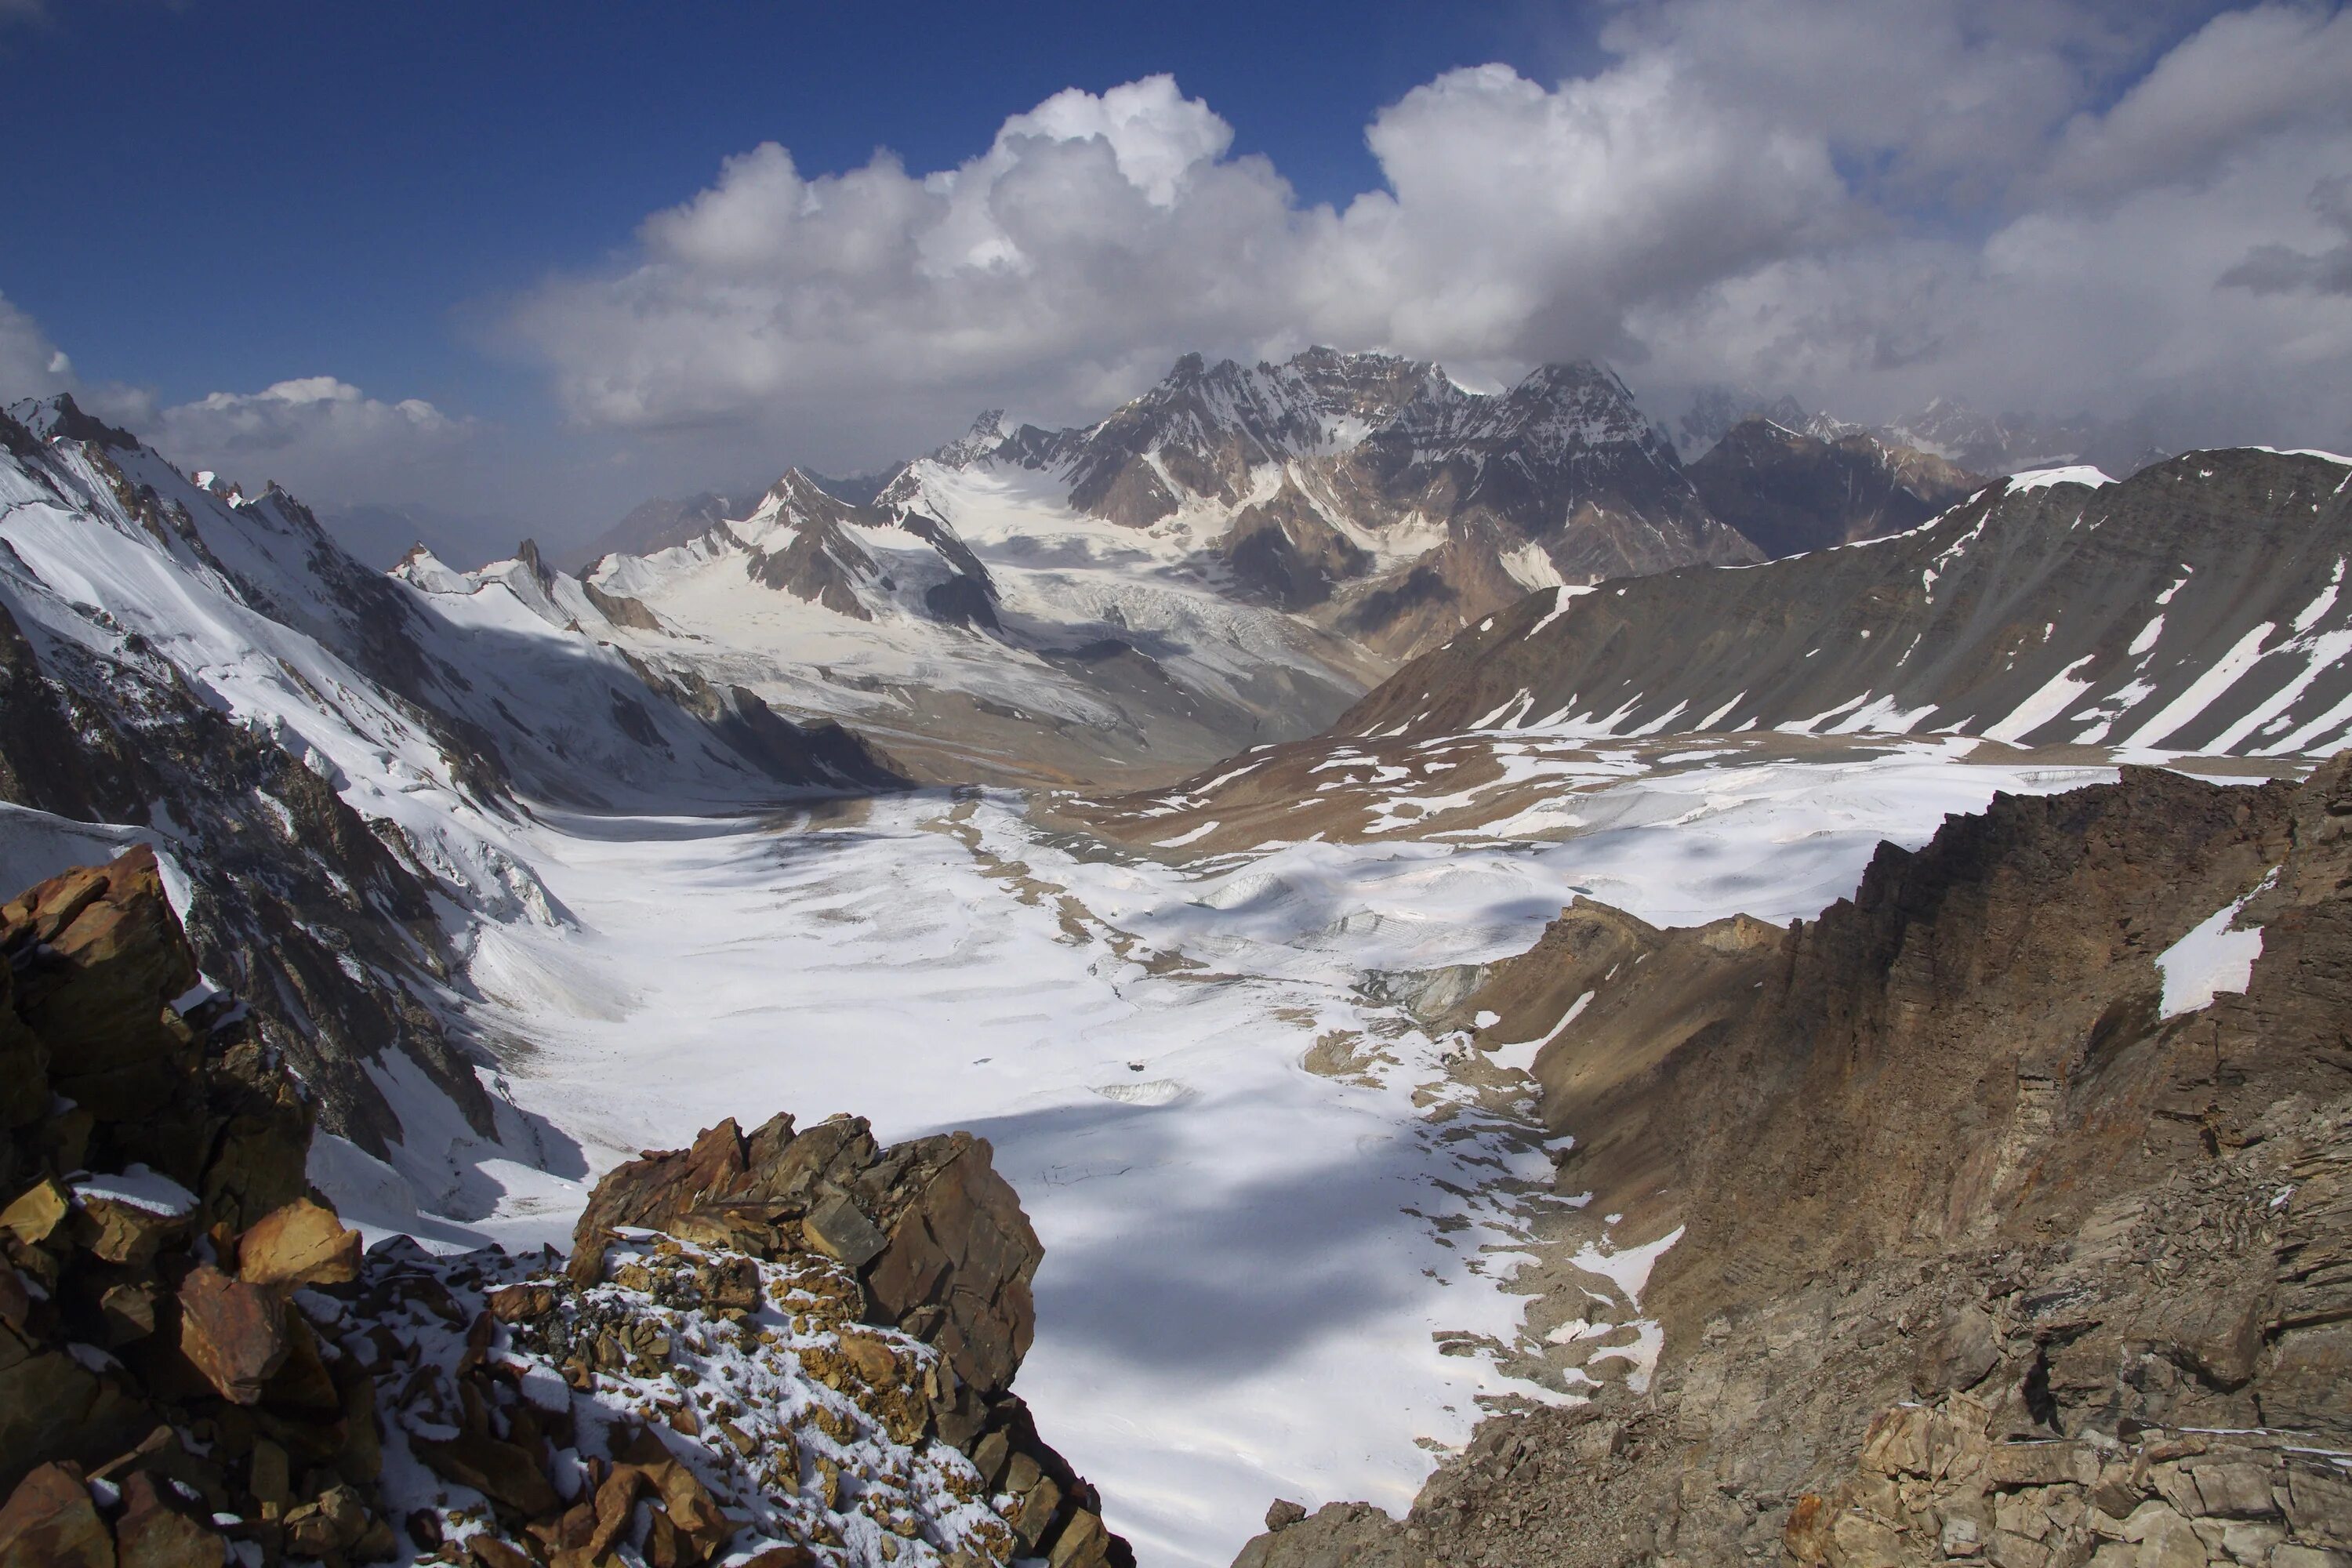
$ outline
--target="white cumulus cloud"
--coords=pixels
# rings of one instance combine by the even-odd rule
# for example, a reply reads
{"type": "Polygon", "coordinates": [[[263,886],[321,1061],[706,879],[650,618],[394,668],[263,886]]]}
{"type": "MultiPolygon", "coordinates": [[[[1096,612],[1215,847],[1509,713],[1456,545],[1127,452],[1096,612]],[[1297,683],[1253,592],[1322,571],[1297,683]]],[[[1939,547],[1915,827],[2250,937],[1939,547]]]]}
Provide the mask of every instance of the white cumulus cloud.
{"type": "Polygon", "coordinates": [[[273,480],[305,497],[332,501],[386,494],[430,493],[433,466],[472,435],[472,422],[450,416],[428,402],[414,398],[386,402],[331,375],[287,379],[251,394],[219,392],[161,409],[146,437],[184,468],[214,469],[251,487],[273,480]]]}
{"type": "Polygon", "coordinates": [[[123,424],[143,423],[152,413],[152,400],[139,389],[114,383],[85,382],[68,355],[54,342],[33,317],[0,294],[0,407],[25,397],[42,397],[61,394],[71,395],[82,407],[102,418],[123,424]]]}
{"type": "Polygon", "coordinates": [[[641,224],[635,256],[610,271],[549,279],[512,315],[511,331],[547,367],[565,411],[586,426],[739,444],[751,432],[825,461],[872,461],[940,437],[979,405],[1007,404],[1043,418],[1087,416],[1149,383],[1180,353],[1273,354],[1315,341],[1411,353],[1489,380],[1547,358],[1603,355],[1655,386],[1718,379],[1787,386],[1864,417],[1938,392],[2054,412],[2122,412],[2156,395],[2233,397],[2258,384],[2274,408],[2352,405],[2343,355],[2352,307],[2336,288],[2326,177],[2352,160],[2352,15],[2315,5],[2265,3],[2205,18],[2177,0],[1635,0],[1602,31],[1611,61],[1592,74],[1544,84],[1500,65],[1446,72],[1377,112],[1364,132],[1382,183],[1339,206],[1303,204],[1268,160],[1233,153],[1233,128],[1167,77],[1057,95],[1005,121],[989,146],[953,168],[913,173],[888,153],[846,173],[808,174],[775,142],[727,160],[712,186],[641,224]]]}
{"type": "Polygon", "coordinates": [[[0,406],[22,397],[69,395],[89,412],[130,429],[184,468],[215,470],[254,489],[274,479],[307,499],[330,502],[434,492],[441,465],[469,444],[478,426],[422,399],[381,400],[334,376],[286,379],[250,394],[219,392],[163,407],[149,390],[111,383],[89,383],[32,316],[0,296],[0,406]]]}

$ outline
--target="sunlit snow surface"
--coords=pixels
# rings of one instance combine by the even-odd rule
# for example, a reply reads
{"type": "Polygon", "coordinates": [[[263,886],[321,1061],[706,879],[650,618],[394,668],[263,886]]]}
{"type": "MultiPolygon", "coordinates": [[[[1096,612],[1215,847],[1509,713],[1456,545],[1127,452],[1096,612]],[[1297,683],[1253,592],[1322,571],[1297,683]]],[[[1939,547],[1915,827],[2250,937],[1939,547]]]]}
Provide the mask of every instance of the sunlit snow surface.
{"type": "MultiPolygon", "coordinates": [[[[1783,921],[1848,892],[1881,837],[1923,842],[1947,812],[1981,809],[1994,790],[2052,791],[2113,777],[2107,769],[1982,766],[1929,743],[1843,765],[1708,765],[1609,782],[1578,805],[1607,828],[1562,843],[1307,844],[1177,866],[1043,832],[1011,794],[903,796],[813,820],[565,819],[541,829],[530,859],[580,929],[487,925],[470,967],[491,1024],[531,1044],[506,1064],[511,1095],[582,1141],[596,1171],[643,1148],[677,1146],[725,1116],[866,1114],[885,1140],[961,1126],[988,1136],[1045,1239],[1037,1342],[1019,1381],[1045,1431],[1103,1491],[1110,1522],[1135,1540],[1146,1563],[1227,1563],[1275,1496],[1407,1505],[1434,1458],[1417,1439],[1458,1445],[1476,1422],[1480,1393],[1559,1397],[1503,1378],[1479,1357],[1440,1356],[1432,1335],[1444,1330],[1513,1339],[1523,1300],[1496,1288],[1517,1266],[1512,1215],[1473,1192],[1501,1173],[1549,1173],[1527,1133],[1466,1110],[1437,1122],[1413,1091],[1444,1085],[1437,1043],[1353,989],[1362,972],[1480,961],[1518,951],[1579,891],[1670,924],[1743,911],[1783,921]],[[1387,1037],[1373,1082],[1333,1079],[1300,1066],[1317,1038],[1342,1029],[1387,1037]],[[1469,1218],[1440,1239],[1435,1218],[1469,1218]]],[[[521,1182],[485,1230],[520,1243],[566,1233],[580,1193],[543,1177],[521,1182]]]]}
{"type": "MultiPolygon", "coordinates": [[[[2252,966],[2261,955],[2264,939],[2260,925],[2245,930],[2232,929],[2242,910],[2255,895],[2251,893],[2230,903],[2198,924],[2154,960],[2163,976],[2160,1017],[2170,1018],[2210,1006],[2221,993],[2243,993],[2251,981],[2252,966]]],[[[2266,890],[2275,879],[2275,869],[2254,891],[2266,890]]]]}

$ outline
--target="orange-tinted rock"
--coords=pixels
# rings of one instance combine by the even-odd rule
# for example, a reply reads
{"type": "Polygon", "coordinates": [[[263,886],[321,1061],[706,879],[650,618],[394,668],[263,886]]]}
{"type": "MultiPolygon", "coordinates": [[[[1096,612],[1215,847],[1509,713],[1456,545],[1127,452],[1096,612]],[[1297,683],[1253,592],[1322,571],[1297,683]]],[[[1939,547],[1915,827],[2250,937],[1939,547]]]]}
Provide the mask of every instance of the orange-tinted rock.
{"type": "Polygon", "coordinates": [[[109,1288],[101,1296],[99,1308],[107,1330],[107,1342],[117,1346],[141,1340],[154,1331],[156,1321],[156,1300],[152,1283],[143,1282],[136,1284],[119,1284],[109,1288]]]}
{"type": "Polygon", "coordinates": [[[267,1289],[230,1279],[211,1265],[199,1265],[185,1279],[177,1296],[181,1310],[181,1351],[222,1396],[242,1405],[258,1403],[266,1384],[285,1363],[290,1345],[283,1302],[267,1289]]]}
{"type": "Polygon", "coordinates": [[[467,1542],[467,1549],[474,1562],[483,1568],[533,1568],[532,1559],[520,1549],[510,1543],[486,1533],[474,1535],[467,1542]]]}
{"type": "Polygon", "coordinates": [[[792,1544],[766,1548],[743,1562],[740,1568],[813,1568],[817,1560],[814,1552],[804,1545],[792,1544]]]}
{"type": "Polygon", "coordinates": [[[36,1245],[48,1238],[70,1213],[70,1197],[61,1184],[53,1179],[45,1177],[16,1195],[0,1213],[0,1230],[6,1230],[26,1245],[36,1245]]]}
{"type": "Polygon", "coordinates": [[[1801,1564],[1818,1564],[1826,1561],[1830,1548],[1830,1530],[1834,1521],[1832,1510],[1819,1494],[1808,1493],[1800,1496],[1783,1529],[1783,1541],[1788,1552],[1801,1564]]]}
{"type": "Polygon", "coordinates": [[[246,1231],[236,1244],[238,1277],[248,1283],[293,1287],[347,1283],[357,1277],[362,1241],[360,1232],[345,1228],[332,1210],[304,1197],[278,1208],[246,1231]]]}
{"type": "Polygon", "coordinates": [[[147,1473],[136,1471],[122,1483],[123,1510],[114,1529],[118,1568],[220,1568],[225,1553],[225,1541],[205,1523],[194,1518],[147,1473]]]}
{"type": "Polygon", "coordinates": [[[115,1568],[117,1561],[113,1539],[97,1512],[77,1467],[52,1463],[37,1468],[21,1481],[0,1510],[0,1568],[115,1568]]]}
{"type": "Polygon", "coordinates": [[[81,1201],[82,1220],[79,1230],[90,1253],[104,1261],[139,1269],[146,1268],[163,1247],[186,1236],[192,1226],[191,1215],[164,1213],[131,1201],[85,1194],[81,1201]]]}
{"type": "Polygon", "coordinates": [[[583,1286],[598,1279],[605,1240],[612,1227],[627,1225],[662,1228],[705,1198],[737,1186],[746,1169],[740,1128],[731,1117],[700,1133],[688,1151],[651,1152],[610,1172],[595,1188],[576,1228],[571,1275],[583,1286]]]}
{"type": "Polygon", "coordinates": [[[351,1549],[359,1542],[373,1521],[354,1490],[346,1485],[329,1488],[315,1500],[289,1510],[283,1521],[285,1549],[289,1556],[321,1558],[351,1549]]]}
{"type": "Polygon", "coordinates": [[[549,1284],[521,1283],[499,1288],[489,1292],[486,1300],[491,1316],[503,1322],[518,1322],[544,1314],[553,1309],[558,1300],[556,1289],[549,1284]]]}
{"type": "Polygon", "coordinates": [[[643,1470],[634,1464],[616,1464],[598,1489],[593,1500],[594,1527],[580,1551],[583,1561],[592,1562],[603,1555],[628,1526],[635,1500],[646,1481],[643,1470]]]}

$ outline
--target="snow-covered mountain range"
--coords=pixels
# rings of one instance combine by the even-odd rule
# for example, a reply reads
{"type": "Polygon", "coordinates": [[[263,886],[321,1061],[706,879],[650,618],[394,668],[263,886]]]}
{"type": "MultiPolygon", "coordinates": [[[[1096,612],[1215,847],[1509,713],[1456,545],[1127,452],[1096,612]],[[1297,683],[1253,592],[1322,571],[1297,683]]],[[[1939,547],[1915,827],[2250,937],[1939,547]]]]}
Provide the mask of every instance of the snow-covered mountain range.
{"type": "MultiPolygon", "coordinates": [[[[854,489],[793,470],[731,517],[716,496],[640,509],[577,578],[637,658],[745,686],[778,703],[856,721],[930,775],[1086,781],[1177,772],[1251,743],[1312,731],[1394,665],[1536,589],[1702,563],[1741,563],[1760,556],[1738,530],[1711,514],[1673,448],[1615,375],[1594,364],[1547,365],[1503,394],[1466,392],[1433,363],[1314,348],[1276,365],[1184,359],[1153,389],[1091,426],[1048,430],[985,414],[961,439],[854,489]]],[[[419,587],[460,593],[512,572],[510,563],[460,575],[420,556],[402,569],[419,587]]]]}
{"type": "Polygon", "coordinates": [[[474,921],[567,921],[513,838],[531,811],[736,808],[796,790],[871,789],[899,782],[889,760],[835,725],[795,725],[743,690],[656,677],[584,629],[604,622],[585,598],[561,606],[525,568],[460,598],[359,565],[300,503],[276,489],[251,499],[213,475],[184,476],[151,449],[58,398],[0,414],[0,777],[6,880],[29,880],[79,835],[99,847],[144,837],[184,877],[184,914],[207,973],[254,1008],[264,1036],[310,1079],[354,1157],[394,1161],[422,1199],[452,1205],[450,1142],[540,1147],[532,1124],[486,1091],[448,1022],[464,981],[466,933],[474,921]]]}

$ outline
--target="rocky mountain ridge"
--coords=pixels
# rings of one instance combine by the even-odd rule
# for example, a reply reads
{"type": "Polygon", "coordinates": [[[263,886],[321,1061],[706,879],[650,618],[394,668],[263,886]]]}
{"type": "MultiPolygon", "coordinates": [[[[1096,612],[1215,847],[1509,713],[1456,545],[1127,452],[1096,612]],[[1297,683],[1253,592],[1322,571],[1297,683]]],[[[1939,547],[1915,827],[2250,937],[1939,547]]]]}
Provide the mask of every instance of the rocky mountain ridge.
{"type": "MultiPolygon", "coordinates": [[[[1192,531],[1231,574],[1231,592],[1308,613],[1385,653],[1409,650],[1537,584],[1657,570],[1688,562],[1754,560],[1741,540],[1706,514],[1672,449],[1614,374],[1589,363],[1541,366],[1504,394],[1466,392],[1430,363],[1312,348],[1280,364],[1184,358],[1159,385],[1090,428],[1005,430],[994,420],[928,461],[955,467],[1005,464],[1053,476],[1077,513],[1142,530],[1200,515],[1192,531]]],[[[882,494],[908,501],[926,493],[921,464],[913,465],[882,494]]]]}
{"type": "MultiPolygon", "coordinates": [[[[1497,1417],[1434,1476],[1402,1522],[1359,1505],[1278,1509],[1240,1561],[1255,1568],[1454,1563],[1962,1563],[2321,1568],[2352,1547],[2352,1405],[2346,1324],[2352,1323],[2352,1100],[2340,1027],[2351,930],[2352,769],[2340,758],[2300,785],[2221,786],[2147,769],[2062,796],[1998,799],[1986,815],[1954,818],[1919,852],[1883,847],[1853,898],[1784,931],[1741,920],[1666,932],[1589,902],[1564,913],[1528,955],[1491,967],[1455,1011],[1483,1049],[1534,1040],[1546,1122],[1573,1142],[1558,1184],[1609,1220],[1620,1249],[1655,1241],[1640,1305],[1664,1331],[1655,1375],[1642,1383],[1601,1372],[1585,1405],[1497,1417]]],[[[1624,1335],[1589,1324],[1596,1370],[1624,1335]]]]}
{"type": "Polygon", "coordinates": [[[1594,736],[1773,728],[1811,734],[1958,731],[2011,743],[2161,747],[2270,755],[2325,753],[2352,730],[2352,610],[2339,597],[2352,543],[2352,459],[2242,448],[2185,455],[2117,483],[2084,468],[2008,479],[1913,531],[1739,571],[1689,570],[1529,599],[1401,669],[1334,726],[1334,736],[1426,736],[1483,727],[1566,726],[1594,736]]]}

